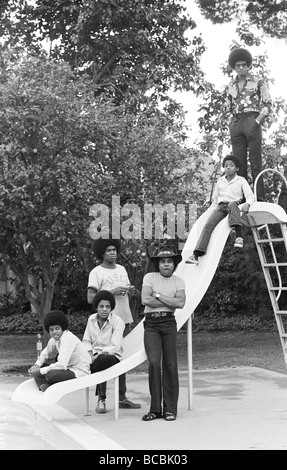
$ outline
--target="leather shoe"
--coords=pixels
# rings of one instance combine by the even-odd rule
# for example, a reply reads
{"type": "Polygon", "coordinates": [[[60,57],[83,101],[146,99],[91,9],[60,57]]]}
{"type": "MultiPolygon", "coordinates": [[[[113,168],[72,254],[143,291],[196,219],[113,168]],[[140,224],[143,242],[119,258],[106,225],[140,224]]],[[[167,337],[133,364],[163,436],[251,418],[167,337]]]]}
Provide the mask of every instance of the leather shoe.
{"type": "Polygon", "coordinates": [[[119,408],[137,409],[141,408],[141,404],[133,403],[133,402],[126,398],[124,400],[120,401],[119,402],[119,408]]]}

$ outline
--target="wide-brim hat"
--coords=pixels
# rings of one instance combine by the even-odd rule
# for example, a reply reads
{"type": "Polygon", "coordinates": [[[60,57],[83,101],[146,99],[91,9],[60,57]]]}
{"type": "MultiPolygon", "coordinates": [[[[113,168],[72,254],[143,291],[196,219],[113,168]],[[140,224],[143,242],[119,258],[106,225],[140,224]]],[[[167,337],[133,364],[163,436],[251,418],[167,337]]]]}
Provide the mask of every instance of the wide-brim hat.
{"type": "Polygon", "coordinates": [[[158,254],[153,256],[150,258],[151,262],[154,262],[162,258],[172,258],[178,262],[178,263],[182,261],[182,256],[179,254],[174,253],[174,251],[170,249],[166,248],[167,249],[161,249],[158,253],[158,254]]]}
{"type": "Polygon", "coordinates": [[[235,65],[237,61],[238,62],[246,61],[248,67],[250,67],[252,63],[252,56],[250,52],[246,49],[241,47],[235,47],[237,48],[233,48],[229,55],[228,61],[229,65],[232,69],[235,69],[235,65]]]}
{"type": "Polygon", "coordinates": [[[226,161],[233,161],[236,166],[236,167],[240,169],[241,167],[240,161],[237,156],[232,155],[228,155],[223,159],[222,166],[223,168],[224,166],[226,161]]]}

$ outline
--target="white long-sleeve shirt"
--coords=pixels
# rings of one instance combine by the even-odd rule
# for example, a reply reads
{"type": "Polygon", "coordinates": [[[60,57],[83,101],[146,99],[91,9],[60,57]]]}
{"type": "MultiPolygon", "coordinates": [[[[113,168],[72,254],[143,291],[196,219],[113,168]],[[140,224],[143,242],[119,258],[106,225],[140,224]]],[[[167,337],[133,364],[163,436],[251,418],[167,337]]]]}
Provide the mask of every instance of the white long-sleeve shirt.
{"type": "Polygon", "coordinates": [[[90,373],[91,358],[85,347],[83,345],[80,339],[68,330],[65,329],[59,341],[55,341],[52,337],[49,341],[34,365],[40,366],[40,373],[44,375],[50,370],[66,370],[68,369],[75,373],[76,378],[90,373]],[[55,358],[58,354],[57,361],[48,366],[41,367],[48,359],[55,358]]]}
{"type": "Polygon", "coordinates": [[[121,344],[122,344],[123,334],[125,327],[124,321],[117,315],[111,312],[108,317],[102,328],[99,327],[97,319],[98,313],[93,314],[89,317],[82,341],[87,351],[91,351],[95,355],[104,352],[116,355],[120,361],[121,360],[123,350],[121,344]]]}
{"type": "Polygon", "coordinates": [[[253,192],[250,186],[245,178],[237,175],[229,182],[224,175],[217,181],[214,191],[212,199],[212,206],[215,206],[222,202],[241,201],[245,197],[247,204],[252,205],[255,201],[255,197],[253,192]]]}

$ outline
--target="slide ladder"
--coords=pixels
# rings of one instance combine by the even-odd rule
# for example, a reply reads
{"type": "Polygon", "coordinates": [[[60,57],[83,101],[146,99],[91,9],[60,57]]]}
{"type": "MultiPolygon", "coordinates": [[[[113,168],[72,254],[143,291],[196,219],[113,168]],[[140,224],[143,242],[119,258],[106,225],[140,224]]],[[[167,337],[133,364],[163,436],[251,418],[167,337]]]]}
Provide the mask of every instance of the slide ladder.
{"type": "MultiPolygon", "coordinates": [[[[271,205],[267,203],[261,203],[261,209],[257,213],[255,208],[248,214],[247,218],[252,230],[261,265],[265,279],[279,334],[285,362],[287,367],[287,311],[286,306],[281,307],[282,293],[287,290],[287,224],[286,215],[280,206],[277,206],[277,213],[264,211],[263,204],[266,209],[271,205]]],[[[255,195],[258,180],[263,173],[268,172],[273,172],[279,174],[287,186],[287,182],[283,175],[278,171],[273,169],[266,169],[259,174],[255,182],[255,195]]]]}
{"type": "MultiPolygon", "coordinates": [[[[280,262],[278,259],[279,254],[287,252],[287,225],[282,223],[279,226],[281,230],[281,236],[277,237],[273,237],[270,228],[268,224],[261,226],[252,227],[254,237],[260,260],[270,298],[274,313],[279,333],[284,355],[286,358],[287,333],[286,335],[287,327],[283,321],[284,315],[287,319],[287,310],[281,310],[279,303],[280,298],[283,291],[287,291],[287,282],[284,286],[282,280],[283,275],[282,271],[287,269],[287,262],[280,262]]],[[[284,277],[286,280],[286,271],[284,277]]]]}

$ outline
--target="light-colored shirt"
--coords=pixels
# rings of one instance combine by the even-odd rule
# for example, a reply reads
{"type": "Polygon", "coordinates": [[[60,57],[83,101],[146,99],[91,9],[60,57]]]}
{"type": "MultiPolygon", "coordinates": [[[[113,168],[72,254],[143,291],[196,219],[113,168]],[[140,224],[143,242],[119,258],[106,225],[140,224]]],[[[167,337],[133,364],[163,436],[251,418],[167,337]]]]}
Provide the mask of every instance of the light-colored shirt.
{"type": "Polygon", "coordinates": [[[80,339],[68,330],[65,329],[60,339],[56,342],[52,337],[48,342],[46,348],[45,347],[34,365],[40,366],[40,373],[44,375],[51,370],[66,370],[68,369],[75,373],[76,378],[90,373],[91,358],[88,352],[87,352],[80,339]],[[58,354],[57,361],[48,366],[41,367],[48,359],[55,358],[58,354]]]}
{"type": "Polygon", "coordinates": [[[123,350],[121,344],[122,344],[123,334],[126,325],[120,317],[111,312],[103,326],[100,328],[97,320],[98,314],[96,313],[90,316],[85,330],[82,342],[87,351],[92,351],[94,355],[99,354],[103,352],[107,352],[116,356],[121,360],[123,350]]]}
{"type": "Polygon", "coordinates": [[[226,107],[229,112],[233,114],[248,112],[257,112],[261,115],[266,117],[270,113],[272,104],[271,97],[267,84],[261,79],[256,78],[252,74],[248,73],[242,89],[239,91],[238,76],[229,83],[226,90],[226,107]]]}
{"type": "Polygon", "coordinates": [[[252,190],[246,179],[243,177],[237,175],[229,182],[226,177],[222,176],[217,182],[214,191],[212,199],[212,206],[216,206],[221,202],[230,202],[234,201],[239,202],[245,197],[247,203],[251,205],[255,202],[255,198],[252,190]]]}
{"type": "MultiPolygon", "coordinates": [[[[118,287],[124,286],[126,287],[130,285],[130,283],[126,269],[123,266],[116,264],[116,267],[113,269],[106,268],[101,265],[97,266],[90,272],[88,282],[88,288],[93,288],[97,290],[106,290],[111,291],[118,287]]],[[[129,303],[129,298],[127,293],[123,296],[115,296],[116,302],[116,306],[113,313],[119,316],[123,320],[125,324],[133,323],[133,319],[130,308],[129,303]]]]}
{"type": "MultiPolygon", "coordinates": [[[[169,297],[174,298],[179,290],[185,290],[185,284],[184,280],[174,275],[170,277],[165,277],[158,273],[149,273],[144,276],[143,285],[151,288],[153,292],[159,293],[169,297]]],[[[159,311],[167,311],[173,312],[177,309],[163,305],[162,306],[154,308],[155,307],[145,306],[144,313],[159,311]]]]}

